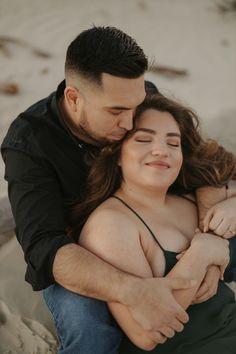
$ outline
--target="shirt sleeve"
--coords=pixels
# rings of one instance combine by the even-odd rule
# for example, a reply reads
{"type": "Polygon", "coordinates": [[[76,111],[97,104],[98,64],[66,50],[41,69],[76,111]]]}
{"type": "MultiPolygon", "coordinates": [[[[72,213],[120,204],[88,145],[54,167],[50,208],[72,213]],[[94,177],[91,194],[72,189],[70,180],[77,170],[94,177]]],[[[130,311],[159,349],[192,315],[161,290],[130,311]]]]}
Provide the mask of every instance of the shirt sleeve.
{"type": "Polygon", "coordinates": [[[227,283],[228,282],[236,281],[236,235],[229,240],[230,256],[230,260],[229,264],[226,269],[224,275],[224,279],[227,283]]]}
{"type": "Polygon", "coordinates": [[[9,197],[16,226],[16,236],[23,249],[27,266],[25,279],[31,284],[34,290],[41,290],[49,286],[55,282],[52,270],[55,255],[58,249],[64,245],[75,242],[66,235],[67,224],[65,214],[65,207],[63,204],[63,197],[57,177],[52,168],[46,160],[41,157],[33,156],[15,150],[7,149],[3,151],[3,156],[6,167],[5,172],[5,178],[8,183],[8,189],[9,197]]]}

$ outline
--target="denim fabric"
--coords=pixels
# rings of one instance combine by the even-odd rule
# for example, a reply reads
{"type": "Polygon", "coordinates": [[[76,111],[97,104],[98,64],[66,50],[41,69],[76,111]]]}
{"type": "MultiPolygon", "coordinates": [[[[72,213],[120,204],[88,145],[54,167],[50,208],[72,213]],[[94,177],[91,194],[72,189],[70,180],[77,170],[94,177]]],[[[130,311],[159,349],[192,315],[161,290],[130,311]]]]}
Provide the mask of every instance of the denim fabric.
{"type": "Polygon", "coordinates": [[[53,316],[60,344],[58,354],[118,354],[118,350],[122,337],[122,333],[110,313],[105,302],[79,295],[71,292],[58,285],[55,284],[44,290],[43,293],[44,299],[53,316]]]}

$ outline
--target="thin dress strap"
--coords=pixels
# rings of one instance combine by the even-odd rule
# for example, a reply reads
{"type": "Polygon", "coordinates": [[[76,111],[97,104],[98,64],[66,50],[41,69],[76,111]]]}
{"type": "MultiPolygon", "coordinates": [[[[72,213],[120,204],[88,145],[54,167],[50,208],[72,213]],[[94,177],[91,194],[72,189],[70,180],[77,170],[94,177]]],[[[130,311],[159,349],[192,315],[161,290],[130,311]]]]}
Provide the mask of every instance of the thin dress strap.
{"type": "Polygon", "coordinates": [[[122,199],[121,198],[114,195],[112,197],[118,200],[125,205],[128,209],[134,213],[145,226],[148,230],[152,236],[155,241],[161,249],[164,253],[165,251],[165,250],[161,245],[154,234],[150,228],[146,223],[135,210],[131,207],[122,199]]]}

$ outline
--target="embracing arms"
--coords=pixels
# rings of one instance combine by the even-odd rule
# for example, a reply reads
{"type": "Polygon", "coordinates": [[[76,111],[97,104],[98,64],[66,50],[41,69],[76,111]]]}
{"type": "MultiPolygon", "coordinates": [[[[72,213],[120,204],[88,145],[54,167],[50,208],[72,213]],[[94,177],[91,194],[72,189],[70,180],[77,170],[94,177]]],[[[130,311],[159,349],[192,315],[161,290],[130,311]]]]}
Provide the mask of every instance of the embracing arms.
{"type": "MultiPolygon", "coordinates": [[[[162,324],[164,319],[170,322],[175,318],[182,322],[187,321],[188,317],[184,310],[176,305],[171,314],[166,314],[165,310],[157,317],[153,315],[157,307],[155,303],[145,303],[140,294],[140,289],[145,289],[146,293],[150,293],[149,297],[155,298],[157,285],[153,287],[149,282],[144,282],[141,278],[120,270],[74,242],[66,234],[67,223],[65,217],[65,211],[61,186],[50,165],[44,159],[30,156],[22,152],[11,150],[4,150],[4,157],[6,164],[6,176],[9,186],[9,195],[17,228],[17,237],[24,251],[27,264],[27,271],[26,278],[31,284],[35,290],[40,290],[56,282],[71,291],[106,301],[113,301],[120,302],[129,306],[133,314],[143,327],[158,329],[162,324]]],[[[174,283],[176,287],[190,287],[189,280],[180,279],[174,283]]],[[[76,182],[78,177],[75,173],[76,182]]]]}
{"type": "MultiPolygon", "coordinates": [[[[225,273],[225,281],[229,282],[236,281],[236,206],[236,180],[230,180],[227,189],[225,187],[219,188],[210,187],[208,186],[200,188],[196,190],[196,197],[198,205],[199,215],[199,222],[201,230],[207,232],[213,232],[217,235],[221,236],[230,240],[230,261],[225,273]]],[[[209,280],[205,285],[205,290],[210,287],[209,280]]],[[[215,276],[217,279],[217,274],[216,269],[211,271],[216,274],[215,276]]]]}
{"type": "MultiPolygon", "coordinates": [[[[201,236],[193,244],[169,274],[164,278],[153,278],[153,273],[142,247],[139,233],[127,217],[123,217],[115,212],[108,209],[95,214],[88,222],[83,231],[80,240],[81,244],[88,249],[116,267],[122,270],[143,278],[143,285],[149,284],[151,288],[157,287],[155,292],[147,293],[147,288],[144,286],[139,289],[141,298],[146,302],[153,303],[153,311],[155,306],[155,313],[156,317],[161,316],[165,311],[165,314],[173,315],[176,299],[179,304],[179,309],[183,307],[187,308],[195,294],[206,272],[208,265],[218,261],[218,264],[225,263],[228,255],[228,242],[220,239],[218,241],[222,247],[216,246],[212,247],[213,252],[221,248],[219,259],[213,259],[213,256],[205,252],[206,246],[203,242],[212,241],[213,236],[209,235],[210,240],[206,238],[203,240],[201,236]],[[180,278],[191,279],[196,279],[194,286],[184,290],[175,289],[173,285],[175,280],[180,278]],[[199,262],[199,254],[202,253],[201,262],[199,262]],[[153,293],[155,297],[151,296],[153,293]]],[[[163,343],[166,337],[172,337],[175,331],[181,331],[184,326],[173,319],[170,327],[168,321],[163,321],[158,331],[151,331],[150,328],[143,329],[134,318],[133,313],[128,304],[114,302],[110,302],[109,307],[114,316],[122,328],[132,341],[138,346],[147,350],[151,349],[158,343],[163,343]]]]}

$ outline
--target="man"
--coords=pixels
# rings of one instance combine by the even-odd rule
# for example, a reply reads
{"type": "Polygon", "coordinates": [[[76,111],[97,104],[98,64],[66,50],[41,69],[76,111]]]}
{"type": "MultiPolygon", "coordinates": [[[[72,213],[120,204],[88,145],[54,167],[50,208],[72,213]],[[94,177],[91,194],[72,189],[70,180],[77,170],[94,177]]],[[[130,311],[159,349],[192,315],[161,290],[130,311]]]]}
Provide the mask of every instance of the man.
{"type": "Polygon", "coordinates": [[[128,306],[133,316],[142,326],[150,331],[150,335],[158,342],[162,342],[176,331],[181,331],[188,320],[188,314],[174,301],[171,290],[192,287],[193,281],[185,279],[141,279],[117,270],[81,247],[67,235],[71,202],[82,197],[89,165],[89,156],[103,145],[120,139],[132,128],[134,111],[145,97],[144,75],[148,65],[147,59],[142,50],[133,39],[118,29],[110,27],[94,27],[81,33],[68,47],[65,66],[65,81],[60,84],[56,92],[32,106],[20,115],[12,124],[2,146],[2,152],[6,167],[5,176],[9,185],[9,195],[16,224],[16,235],[24,251],[27,264],[26,279],[32,286],[34,290],[44,289],[44,297],[53,315],[61,345],[59,353],[77,354],[81,353],[112,354],[117,353],[121,337],[120,331],[107,311],[105,301],[118,301],[128,306]]]}

